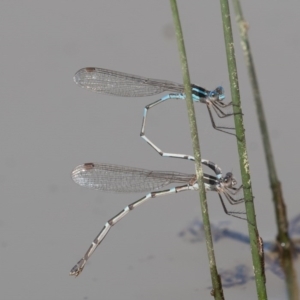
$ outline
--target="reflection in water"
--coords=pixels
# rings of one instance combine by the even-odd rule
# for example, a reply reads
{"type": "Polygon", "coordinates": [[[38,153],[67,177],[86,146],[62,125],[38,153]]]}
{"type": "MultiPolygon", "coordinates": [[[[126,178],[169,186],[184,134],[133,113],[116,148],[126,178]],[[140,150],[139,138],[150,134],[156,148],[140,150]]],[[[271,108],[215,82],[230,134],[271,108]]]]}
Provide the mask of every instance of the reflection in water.
{"type": "Polygon", "coordinates": [[[220,273],[222,280],[222,286],[226,288],[228,287],[232,287],[238,285],[242,285],[246,283],[250,280],[251,280],[255,279],[254,278],[253,274],[251,277],[251,270],[248,266],[240,264],[236,266],[233,270],[225,270],[220,272],[220,273]]]}
{"type": "MultiPolygon", "coordinates": [[[[245,265],[239,264],[231,270],[219,271],[222,279],[223,287],[232,287],[238,285],[243,285],[254,278],[252,269],[245,265]]],[[[249,237],[242,233],[228,228],[230,221],[222,221],[216,224],[211,224],[212,237],[214,242],[218,242],[222,239],[230,239],[245,244],[250,244],[249,237]]],[[[285,275],[284,275],[279,262],[279,255],[277,251],[276,242],[272,241],[264,241],[264,247],[265,269],[266,271],[270,271],[283,280],[285,275]]],[[[199,219],[195,219],[188,227],[179,233],[179,236],[188,242],[193,243],[206,241],[204,233],[203,224],[199,219]]],[[[300,214],[289,222],[289,234],[294,243],[295,253],[295,260],[300,252],[300,214]]]]}

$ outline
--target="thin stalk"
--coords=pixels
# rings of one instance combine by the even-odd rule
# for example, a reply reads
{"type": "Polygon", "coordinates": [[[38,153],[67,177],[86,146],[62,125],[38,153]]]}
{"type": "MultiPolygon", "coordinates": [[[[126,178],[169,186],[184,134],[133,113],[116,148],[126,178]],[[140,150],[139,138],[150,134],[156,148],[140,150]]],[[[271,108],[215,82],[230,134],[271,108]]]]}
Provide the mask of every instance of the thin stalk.
{"type": "Polygon", "coordinates": [[[272,191],[277,223],[277,232],[278,230],[277,238],[279,250],[281,257],[281,263],[286,276],[287,287],[289,295],[289,299],[298,300],[299,298],[299,290],[297,282],[297,276],[293,264],[293,246],[288,233],[288,221],[285,203],[284,202],[280,181],[278,179],[268,131],[263,105],[261,98],[258,82],[252,57],[248,35],[248,25],[243,16],[241,6],[239,0],[233,0],[233,4],[241,39],[241,44],[248,70],[249,77],[253,92],[262,139],[268,171],[270,186],[272,191]]]}
{"type": "Polygon", "coordinates": [[[240,166],[243,185],[246,211],[248,222],[248,229],[249,233],[252,257],[257,293],[258,299],[263,300],[267,300],[267,293],[265,284],[265,280],[262,239],[260,237],[257,229],[255,211],[253,199],[249,164],[246,146],[245,131],[243,123],[243,117],[241,107],[238,79],[235,57],[234,44],[233,40],[229,7],[228,0],[220,0],[223,25],[228,67],[232,98],[235,124],[236,129],[238,153],[239,153],[240,166]]]}
{"type": "Polygon", "coordinates": [[[212,295],[219,300],[224,299],[220,277],[217,271],[216,262],[214,254],[213,244],[209,218],[207,202],[205,189],[203,179],[203,172],[201,162],[201,156],[198,136],[194,104],[192,98],[191,85],[189,76],[187,60],[180,20],[176,0],[170,0],[177,39],[178,47],[180,55],[181,66],[183,75],[183,80],[185,89],[186,101],[188,113],[192,142],[196,168],[196,172],[199,188],[199,192],[202,215],[205,233],[208,256],[213,288],[212,295]]]}

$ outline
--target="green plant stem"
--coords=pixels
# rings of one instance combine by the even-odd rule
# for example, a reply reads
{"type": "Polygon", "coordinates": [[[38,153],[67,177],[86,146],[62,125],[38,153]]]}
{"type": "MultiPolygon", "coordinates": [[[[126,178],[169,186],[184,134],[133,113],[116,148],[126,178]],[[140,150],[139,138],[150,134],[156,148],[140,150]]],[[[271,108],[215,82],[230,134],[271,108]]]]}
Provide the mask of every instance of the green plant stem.
{"type": "Polygon", "coordinates": [[[260,239],[257,228],[256,223],[255,211],[253,199],[251,183],[250,172],[248,157],[246,146],[245,132],[243,124],[243,117],[241,107],[238,79],[235,57],[234,44],[233,40],[228,0],[220,0],[223,25],[226,51],[232,98],[235,124],[236,129],[237,141],[241,172],[244,194],[246,211],[248,222],[248,226],[254,271],[258,299],[263,300],[267,299],[267,293],[265,283],[265,278],[263,258],[262,240],[260,239]]]}
{"type": "Polygon", "coordinates": [[[289,296],[289,299],[298,300],[299,298],[299,291],[296,273],[293,264],[293,247],[288,232],[288,219],[280,182],[278,179],[274,160],[265,116],[258,83],[253,60],[251,52],[249,39],[247,34],[248,30],[248,25],[244,19],[241,7],[239,0],[233,0],[233,3],[237,22],[239,29],[241,39],[241,43],[252,88],[261,132],[262,139],[268,171],[270,185],[271,187],[277,223],[277,230],[278,232],[277,239],[280,249],[283,270],[285,272],[289,296]]]}
{"type": "Polygon", "coordinates": [[[220,276],[218,275],[214,253],[208,210],[206,195],[203,179],[203,174],[201,162],[201,156],[197,128],[196,119],[192,97],[190,80],[189,76],[187,60],[179,15],[176,0],[170,0],[173,17],[177,39],[183,77],[189,121],[192,140],[193,149],[195,160],[197,180],[198,180],[200,201],[202,212],[203,223],[205,232],[206,242],[211,275],[212,281],[213,291],[212,293],[215,298],[219,300],[224,299],[220,276]]]}

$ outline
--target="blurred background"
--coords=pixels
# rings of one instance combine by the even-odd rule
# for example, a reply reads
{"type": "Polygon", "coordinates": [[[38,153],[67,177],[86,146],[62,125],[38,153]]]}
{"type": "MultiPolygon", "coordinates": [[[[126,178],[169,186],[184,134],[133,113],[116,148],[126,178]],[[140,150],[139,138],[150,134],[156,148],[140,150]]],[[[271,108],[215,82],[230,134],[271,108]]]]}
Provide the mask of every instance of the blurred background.
{"type": "MultiPolygon", "coordinates": [[[[166,170],[194,173],[194,166],[191,162],[161,157],[139,137],[144,106],[156,100],[161,96],[138,98],[121,98],[97,94],[81,89],[75,85],[72,78],[77,70],[84,67],[101,67],[153,78],[182,82],[182,78],[169,1],[97,1],[2,1],[0,6],[1,62],[0,80],[1,84],[0,134],[1,144],[0,163],[2,167],[1,183],[0,238],[1,259],[0,285],[3,299],[182,299],[208,299],[211,285],[205,243],[188,243],[177,235],[201,214],[198,193],[189,192],[157,198],[138,208],[113,228],[78,278],[69,277],[69,271],[85,252],[106,221],[144,194],[109,194],[82,188],[72,182],[70,174],[74,167],[85,162],[104,162],[158,170],[166,170]]],[[[267,118],[278,174],[282,183],[289,219],[300,212],[297,192],[300,149],[298,127],[299,99],[297,90],[300,69],[299,2],[281,2],[242,1],[243,12],[250,26],[249,35],[267,118]]],[[[221,85],[225,88],[227,102],[231,99],[219,1],[190,1],[178,1],[192,82],[208,89],[221,85]]],[[[232,7],[231,9],[243,111],[258,226],[263,240],[273,240],[276,234],[274,213],[257,118],[232,7]]],[[[171,100],[149,111],[147,122],[146,135],[164,151],[178,153],[192,154],[191,143],[185,101],[171,100]]],[[[231,171],[241,183],[235,138],[212,129],[205,105],[199,103],[196,107],[202,157],[217,163],[224,173],[231,171]]],[[[248,265],[251,273],[251,254],[248,245],[226,241],[215,244],[216,258],[220,270],[233,269],[239,264],[248,265]]],[[[217,193],[209,192],[208,197],[211,222],[229,221],[231,227],[247,235],[247,222],[224,215],[217,193]]],[[[224,291],[226,299],[250,299],[256,296],[254,280],[224,291]]],[[[266,272],[269,299],[285,299],[284,282],[272,273],[266,272]]],[[[233,118],[228,120],[217,120],[219,124],[233,124],[233,118]]]]}

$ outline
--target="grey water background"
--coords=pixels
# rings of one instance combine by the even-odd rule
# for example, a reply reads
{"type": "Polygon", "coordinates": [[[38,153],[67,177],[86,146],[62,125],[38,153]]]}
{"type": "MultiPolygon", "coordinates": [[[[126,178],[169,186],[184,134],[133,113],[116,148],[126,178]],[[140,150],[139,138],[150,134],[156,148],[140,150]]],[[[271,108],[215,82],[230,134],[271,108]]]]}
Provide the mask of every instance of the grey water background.
{"type": "MultiPolygon", "coordinates": [[[[71,181],[70,172],[77,165],[86,162],[106,162],[151,169],[195,172],[192,162],[162,158],[139,137],[143,109],[145,105],[157,100],[159,96],[130,99],[95,94],[79,88],[73,83],[72,76],[81,67],[102,67],[143,76],[182,82],[182,78],[169,1],[97,1],[2,1],[0,6],[1,66],[0,78],[1,86],[0,132],[1,144],[0,161],[1,165],[0,256],[0,283],[2,299],[210,299],[209,291],[210,281],[205,244],[184,243],[177,234],[200,214],[198,193],[187,192],[155,199],[137,209],[116,225],[95,253],[81,275],[76,279],[68,276],[69,270],[81,257],[106,221],[128,204],[140,198],[143,194],[109,194],[81,188],[71,181]]],[[[267,118],[278,173],[282,184],[290,219],[299,213],[298,189],[299,171],[299,73],[300,67],[299,2],[267,1],[242,1],[244,14],[250,25],[249,35],[267,118]]],[[[229,102],[230,94],[219,1],[191,1],[178,1],[192,81],[209,90],[223,84],[229,102]]],[[[260,234],[264,239],[273,239],[276,233],[275,219],[254,103],[233,17],[236,52],[255,204],[260,234]]],[[[186,110],[184,101],[171,100],[149,111],[146,133],[163,151],[192,154],[191,143],[186,110]]],[[[239,169],[235,138],[212,130],[205,105],[197,104],[196,110],[203,157],[218,163],[224,172],[232,171],[240,183],[239,169]]],[[[235,264],[246,263],[251,270],[251,254],[248,246],[229,241],[216,244],[215,250],[219,269],[234,268],[235,264]]],[[[207,193],[211,221],[230,220],[233,227],[247,234],[247,223],[225,216],[216,193],[207,193]]],[[[254,299],[256,294],[254,281],[250,280],[247,284],[224,290],[227,299],[254,299]]],[[[284,282],[271,273],[266,273],[269,299],[285,299],[284,282]]],[[[233,120],[226,120],[225,124],[232,124],[233,120]]]]}

